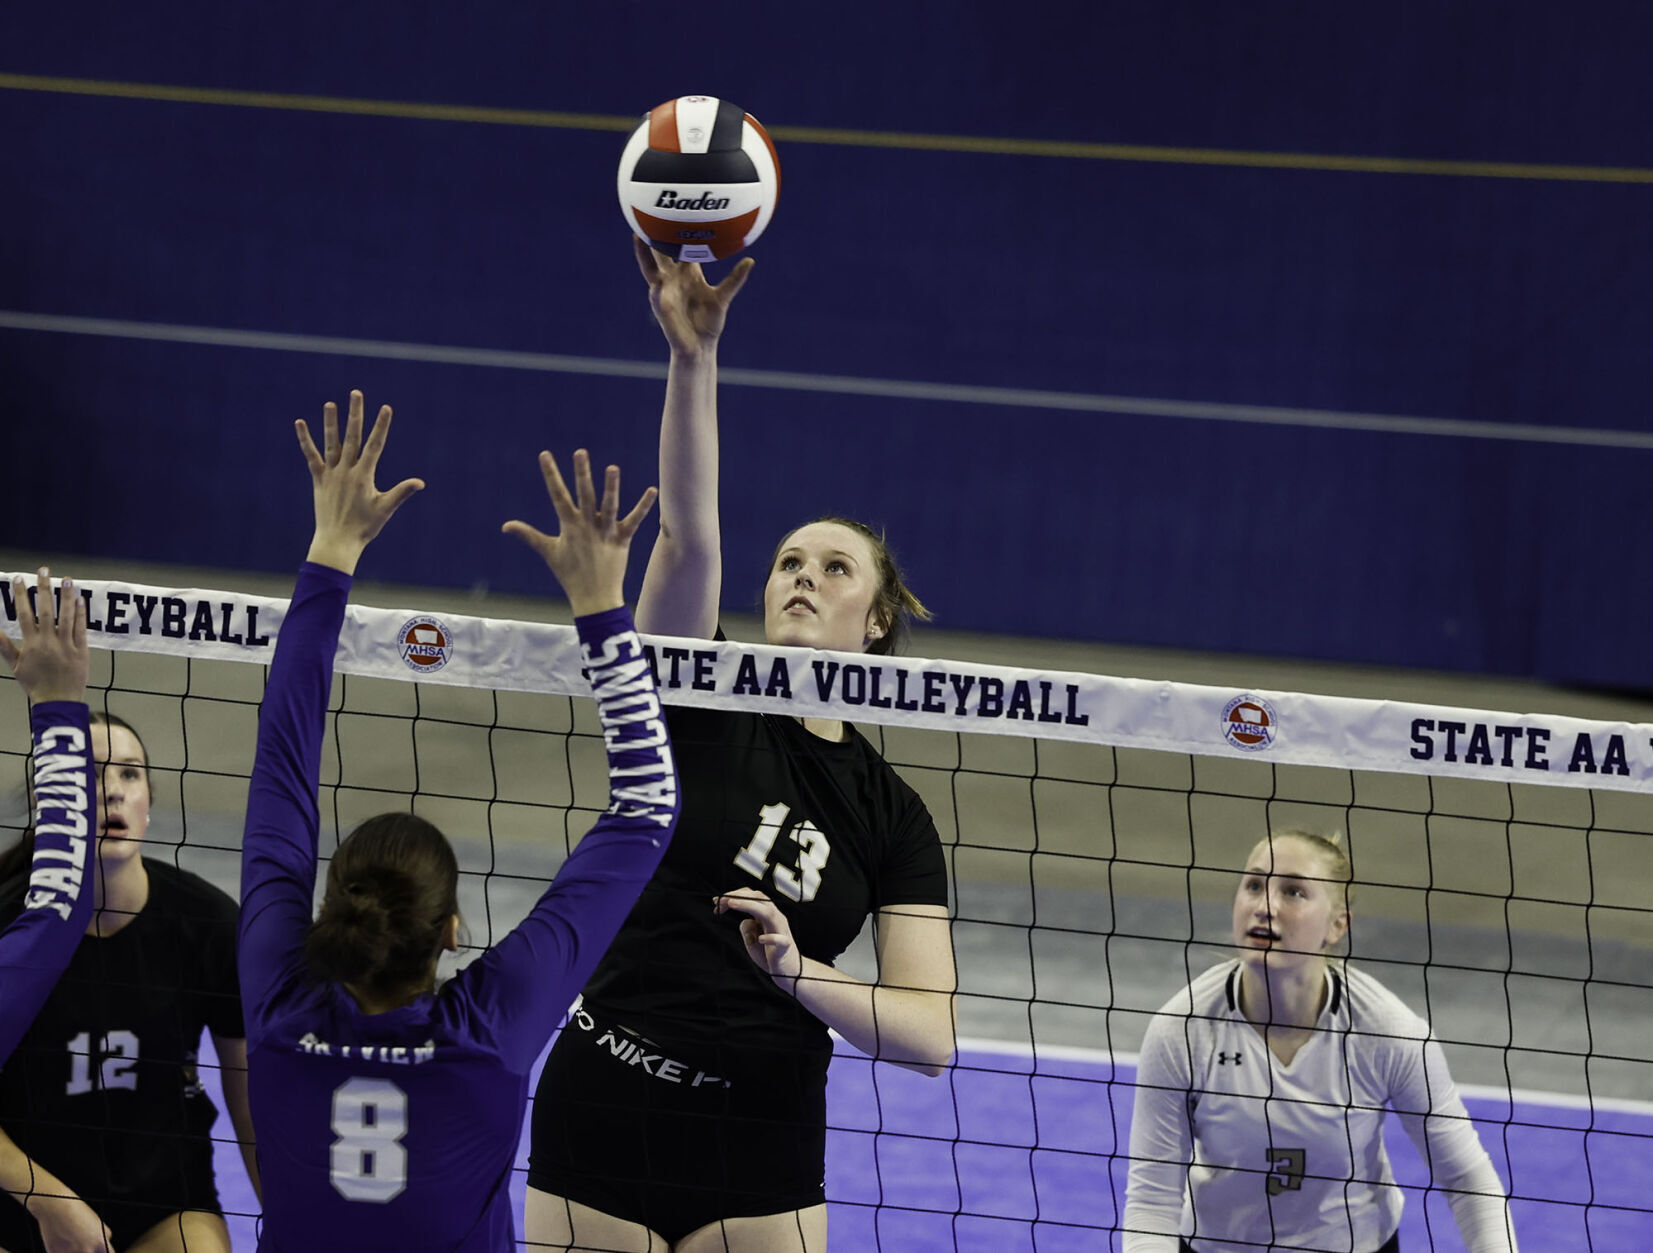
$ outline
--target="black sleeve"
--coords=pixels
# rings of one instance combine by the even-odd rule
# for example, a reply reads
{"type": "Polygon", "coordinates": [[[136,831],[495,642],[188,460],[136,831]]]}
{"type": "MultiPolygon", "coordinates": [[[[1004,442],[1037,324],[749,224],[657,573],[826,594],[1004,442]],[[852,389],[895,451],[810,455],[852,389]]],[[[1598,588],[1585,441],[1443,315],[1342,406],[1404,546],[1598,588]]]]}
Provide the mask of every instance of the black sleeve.
{"type": "Polygon", "coordinates": [[[218,1037],[243,1038],[247,1035],[242,1012],[236,956],[238,908],[232,898],[215,887],[203,883],[205,891],[199,903],[198,933],[203,1017],[209,1031],[218,1037]]]}
{"type": "Polygon", "coordinates": [[[892,905],[913,904],[946,906],[949,900],[946,864],[941,839],[929,811],[917,794],[895,779],[893,812],[894,816],[875,887],[875,901],[878,908],[892,905]]]}

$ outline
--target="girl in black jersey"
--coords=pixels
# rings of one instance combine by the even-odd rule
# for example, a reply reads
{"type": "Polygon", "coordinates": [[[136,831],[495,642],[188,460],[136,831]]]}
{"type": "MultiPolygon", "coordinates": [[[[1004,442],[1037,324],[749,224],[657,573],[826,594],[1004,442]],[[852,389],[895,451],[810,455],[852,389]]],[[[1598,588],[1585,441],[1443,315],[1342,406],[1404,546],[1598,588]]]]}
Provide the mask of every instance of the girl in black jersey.
{"type": "MultiPolygon", "coordinates": [[[[102,1253],[107,1246],[123,1253],[229,1253],[230,1244],[213,1177],[211,1132],[217,1112],[199,1081],[195,1063],[203,1029],[210,1031],[220,1059],[226,1103],[256,1189],[257,1181],[246,1085],[245,1040],[235,967],[236,905],[222,890],[166,861],[142,857],[152,801],[148,755],[136,731],[116,716],[93,710],[90,731],[97,796],[97,852],[91,920],[64,974],[0,1075],[0,1189],[0,1248],[10,1253],[102,1253]]],[[[0,922],[21,910],[31,848],[27,837],[0,859],[0,922]]]]}
{"type": "MultiPolygon", "coordinates": [[[[922,803],[852,727],[836,721],[667,709],[684,796],[675,842],[551,1052],[535,1099],[526,1228],[533,1247],[653,1253],[825,1253],[825,1078],[833,1030],[871,1056],[937,1076],[951,1063],[955,1045],[955,980],[940,837],[922,803]],[[873,917],[880,979],[870,985],[835,971],[831,963],[873,917]]],[[[716,352],[727,309],[752,268],[748,258],[713,288],[696,264],[671,261],[638,244],[636,255],[671,353],[661,436],[661,522],[637,609],[638,630],[681,637],[714,638],[722,583],[717,461],[716,352]]],[[[804,524],[780,539],[764,590],[765,632],[770,643],[836,650],[888,652],[913,614],[924,616],[877,533],[842,518],[804,524]]]]}
{"type": "Polygon", "coordinates": [[[88,669],[86,606],[70,579],[62,580],[61,601],[54,600],[48,568],[39,568],[32,602],[23,578],[13,575],[8,610],[16,622],[21,640],[16,644],[0,632],[0,654],[30,709],[32,753],[28,770],[33,847],[22,914],[0,930],[0,1066],[5,1062],[53,988],[79,943],[92,909],[92,891],[84,872],[96,800],[85,689],[88,669]]]}

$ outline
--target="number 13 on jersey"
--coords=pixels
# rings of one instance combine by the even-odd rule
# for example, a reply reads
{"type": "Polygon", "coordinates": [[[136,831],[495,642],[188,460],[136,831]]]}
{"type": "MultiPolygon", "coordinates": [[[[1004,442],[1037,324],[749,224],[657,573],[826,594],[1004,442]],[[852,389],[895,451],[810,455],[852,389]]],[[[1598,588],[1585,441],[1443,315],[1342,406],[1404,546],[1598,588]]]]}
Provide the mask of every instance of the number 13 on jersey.
{"type": "Polygon", "coordinates": [[[799,848],[798,870],[779,864],[769,866],[770,855],[790,812],[789,805],[771,803],[760,810],[760,823],[750,842],[735,854],[734,864],[761,881],[771,871],[776,890],[791,900],[802,903],[812,900],[820,889],[822,872],[832,851],[826,836],[807,819],[795,824],[788,833],[799,848]]]}

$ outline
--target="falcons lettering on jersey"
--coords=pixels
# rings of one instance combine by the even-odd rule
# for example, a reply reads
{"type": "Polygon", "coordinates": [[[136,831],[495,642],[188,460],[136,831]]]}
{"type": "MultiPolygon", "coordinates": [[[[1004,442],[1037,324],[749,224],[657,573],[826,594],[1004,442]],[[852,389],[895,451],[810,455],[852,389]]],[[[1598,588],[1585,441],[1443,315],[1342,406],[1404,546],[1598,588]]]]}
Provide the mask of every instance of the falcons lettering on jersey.
{"type": "Polygon", "coordinates": [[[96,801],[88,794],[86,775],[86,736],[75,726],[53,726],[42,731],[38,740],[33,782],[37,805],[36,828],[37,842],[24,910],[49,909],[68,921],[82,884],[86,861],[89,811],[96,801]],[[41,836],[67,836],[66,848],[51,848],[50,842],[38,842],[41,836]]]}
{"type": "Polygon", "coordinates": [[[677,802],[675,769],[662,711],[647,657],[635,631],[627,630],[582,647],[610,759],[611,802],[607,812],[615,816],[649,821],[665,829],[675,822],[677,802]]]}

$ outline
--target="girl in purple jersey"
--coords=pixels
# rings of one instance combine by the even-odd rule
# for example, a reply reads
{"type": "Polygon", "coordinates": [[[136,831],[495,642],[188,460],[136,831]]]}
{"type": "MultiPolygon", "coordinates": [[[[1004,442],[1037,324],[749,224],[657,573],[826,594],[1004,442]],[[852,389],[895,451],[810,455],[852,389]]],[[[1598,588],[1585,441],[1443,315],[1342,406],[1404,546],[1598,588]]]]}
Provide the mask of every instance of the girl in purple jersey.
{"type": "Polygon", "coordinates": [[[1296,830],[1275,832],[1252,849],[1236,891],[1231,919],[1237,958],[1206,971],[1154,1015],[1142,1047],[1132,1124],[1123,1246],[1126,1253],[1214,1253],[1307,1248],[1348,1253],[1398,1253],[1402,1200],[1382,1141],[1385,1110],[1392,1107],[1432,1171],[1434,1187],[1445,1191],[1469,1253],[1514,1253],[1517,1247],[1504,1187],[1482,1146],[1428,1025],[1376,979],[1328,957],[1349,929],[1353,871],[1340,841],[1296,830]]]}
{"type": "Polygon", "coordinates": [[[30,880],[22,914],[0,933],[0,1065],[8,1058],[73,955],[90,919],[93,893],[85,875],[96,818],[88,712],[85,702],[88,655],[85,603],[68,578],[63,581],[64,608],[54,600],[47,568],[39,569],[35,600],[31,605],[23,578],[11,580],[21,643],[0,633],[0,651],[29,702],[34,752],[31,786],[34,815],[30,880]]]}
{"type": "MultiPolygon", "coordinates": [[[[825,1253],[824,1165],[829,1028],[872,1057],[938,1076],[953,1058],[955,978],[941,841],[922,802],[854,728],[840,721],[669,709],[685,795],[683,818],[674,845],[552,1051],[535,1097],[527,1211],[529,1241],[540,1247],[652,1253],[825,1253]],[[831,965],[871,916],[874,920],[879,979],[867,984],[831,965]]],[[[661,519],[637,610],[641,631],[708,639],[717,635],[722,582],[718,471],[717,350],[728,307],[753,266],[744,259],[714,288],[696,264],[671,261],[638,242],[634,251],[671,353],[660,441],[661,519]]],[[[778,543],[763,594],[766,637],[771,644],[882,654],[894,648],[909,616],[924,616],[877,532],[834,517],[799,526],[778,543]]]]}
{"type": "Polygon", "coordinates": [[[619,471],[610,466],[599,503],[584,450],[575,453],[576,496],[571,497],[549,452],[539,460],[562,532],[552,538],[519,521],[505,527],[535,547],[561,582],[573,609],[609,752],[612,802],[521,925],[441,988],[434,986],[438,956],[457,946],[456,861],[444,835],[410,813],[371,818],[344,839],[330,864],[320,917],[311,921],[319,825],[317,782],[332,667],[352,573],[362,552],[400,505],[424,485],[412,478],[381,494],[373,478],[392,420],[387,406],[364,439],[362,394],[353,391],[343,437],[333,405],[324,407],[324,450],[317,451],[303,422],[296,427],[314,486],[315,534],[279,637],[263,704],[244,844],[240,962],[247,1009],[252,1093],[265,1186],[261,1249],[297,1253],[326,1249],[508,1253],[515,1241],[508,1191],[532,1064],[659,861],[677,818],[676,775],[652,676],[620,593],[630,540],[654,501],[652,487],[629,514],[619,517],[619,471]]]}

